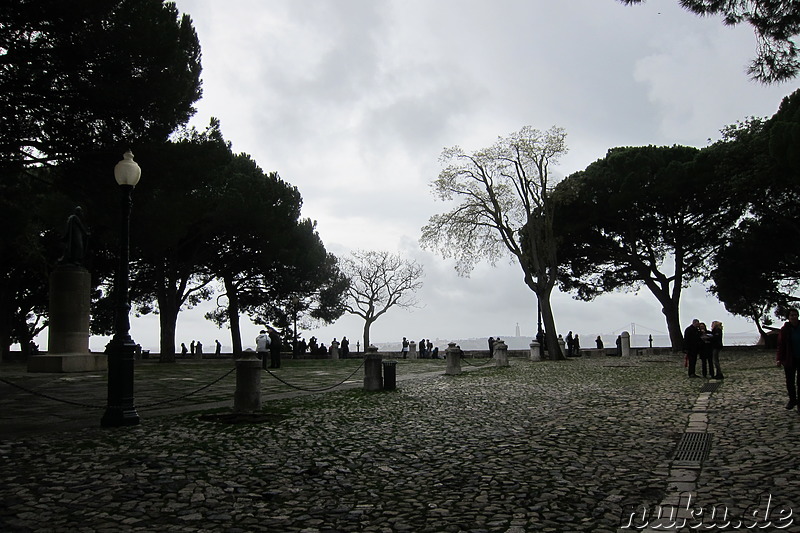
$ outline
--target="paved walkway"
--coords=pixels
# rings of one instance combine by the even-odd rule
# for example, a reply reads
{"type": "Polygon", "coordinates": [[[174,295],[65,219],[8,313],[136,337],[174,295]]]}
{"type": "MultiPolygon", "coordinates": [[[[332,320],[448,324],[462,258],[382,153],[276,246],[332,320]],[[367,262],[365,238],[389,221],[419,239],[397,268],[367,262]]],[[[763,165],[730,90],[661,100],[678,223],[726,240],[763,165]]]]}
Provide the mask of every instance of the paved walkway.
{"type": "MultiPolygon", "coordinates": [[[[97,428],[104,403],[105,375],[26,374],[21,368],[0,366],[0,377],[54,397],[96,406],[91,408],[62,404],[0,383],[0,531],[77,531],[462,532],[591,531],[603,533],[643,530],[697,531],[690,526],[721,530],[800,531],[800,517],[786,514],[800,507],[799,455],[794,449],[800,421],[798,411],[786,411],[782,371],[774,366],[772,353],[747,353],[722,352],[726,378],[718,390],[701,392],[706,380],[686,378],[678,357],[584,358],[562,362],[533,362],[512,358],[510,368],[471,367],[461,376],[443,376],[444,361],[400,361],[397,392],[367,393],[361,390],[362,369],[344,385],[324,393],[308,393],[264,375],[267,420],[259,424],[231,425],[200,419],[200,411],[227,412],[232,404],[233,373],[176,405],[145,407],[195,390],[230,371],[230,362],[139,363],[135,391],[143,424],[129,428],[97,428]],[[674,461],[677,444],[687,433],[707,435],[708,455],[697,464],[674,461]]],[[[296,386],[316,390],[340,381],[358,367],[356,361],[285,364],[276,374],[296,386]]]]}

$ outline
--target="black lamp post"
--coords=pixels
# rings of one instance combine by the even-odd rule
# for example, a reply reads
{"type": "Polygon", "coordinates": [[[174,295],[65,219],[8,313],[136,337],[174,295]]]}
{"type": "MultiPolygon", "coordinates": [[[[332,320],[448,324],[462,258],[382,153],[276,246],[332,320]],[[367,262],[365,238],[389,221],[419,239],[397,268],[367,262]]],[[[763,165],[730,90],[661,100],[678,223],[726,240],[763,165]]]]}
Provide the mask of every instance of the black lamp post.
{"type": "Polygon", "coordinates": [[[138,164],[134,162],[132,153],[128,150],[122,159],[114,168],[115,179],[120,186],[121,198],[120,237],[119,260],[113,289],[115,301],[115,332],[111,341],[107,344],[105,352],[108,359],[108,397],[106,410],[101,420],[101,427],[112,427],[136,425],[140,420],[134,404],[134,357],[136,345],[129,333],[130,327],[129,313],[130,307],[128,290],[129,280],[129,243],[130,217],[132,201],[132,192],[140,177],[141,170],[138,164]]]}

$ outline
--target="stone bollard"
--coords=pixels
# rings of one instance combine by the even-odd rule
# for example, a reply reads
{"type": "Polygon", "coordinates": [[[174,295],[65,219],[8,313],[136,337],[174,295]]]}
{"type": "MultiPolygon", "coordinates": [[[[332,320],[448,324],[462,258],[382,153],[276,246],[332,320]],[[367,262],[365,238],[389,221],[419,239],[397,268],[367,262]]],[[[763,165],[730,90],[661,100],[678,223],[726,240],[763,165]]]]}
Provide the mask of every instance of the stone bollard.
{"type": "Polygon", "coordinates": [[[410,341],[409,344],[409,349],[408,358],[411,359],[418,359],[418,354],[416,348],[416,344],[414,341],[410,341]]]}
{"type": "Polygon", "coordinates": [[[243,353],[241,358],[235,360],[236,372],[236,387],[234,395],[234,411],[239,413],[248,412],[252,412],[260,410],[262,406],[261,399],[261,362],[250,348],[243,353]]]}
{"type": "MultiPolygon", "coordinates": [[[[560,335],[559,334],[558,340],[559,350],[560,348],[561,357],[564,357],[566,353],[565,349],[566,343],[562,336],[560,335]]],[[[553,359],[552,356],[551,359],[553,359]]]]}
{"type": "Polygon", "coordinates": [[[366,350],[364,369],[364,390],[369,391],[380,391],[383,389],[382,366],[382,356],[378,353],[378,348],[371,344],[366,350]]]}
{"type": "Polygon", "coordinates": [[[530,361],[541,361],[541,356],[540,345],[537,341],[530,342],[530,361]]]}
{"type": "Polygon", "coordinates": [[[451,342],[446,350],[446,357],[447,363],[445,375],[458,375],[462,373],[461,366],[461,349],[456,348],[456,344],[451,342]]]}
{"type": "Polygon", "coordinates": [[[630,356],[630,333],[626,331],[621,332],[621,337],[622,345],[621,343],[622,351],[622,357],[626,357],[630,356]]]}
{"type": "Polygon", "coordinates": [[[503,340],[500,340],[495,342],[493,350],[494,352],[493,356],[496,361],[496,367],[506,367],[510,366],[508,358],[508,350],[507,346],[503,340]]]}

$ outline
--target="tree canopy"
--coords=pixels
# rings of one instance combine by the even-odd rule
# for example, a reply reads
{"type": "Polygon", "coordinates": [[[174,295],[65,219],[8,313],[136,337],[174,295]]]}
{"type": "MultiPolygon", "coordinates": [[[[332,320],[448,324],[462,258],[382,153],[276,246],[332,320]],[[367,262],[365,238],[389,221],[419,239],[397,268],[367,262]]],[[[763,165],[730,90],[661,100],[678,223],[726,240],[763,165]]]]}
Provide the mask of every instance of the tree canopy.
{"type": "Polygon", "coordinates": [[[242,350],[239,323],[240,314],[247,313],[254,322],[287,328],[296,312],[311,319],[330,322],[342,315],[345,283],[339,270],[336,258],[327,252],[312,221],[301,217],[302,198],[297,188],[282,180],[277,173],[265,173],[247,154],[238,154],[210,192],[212,196],[208,208],[212,223],[210,229],[205,264],[219,282],[221,291],[217,310],[206,316],[219,324],[230,324],[235,354],[242,350]]]}
{"type": "Polygon", "coordinates": [[[768,120],[755,119],[726,128],[724,139],[710,148],[723,152],[726,160],[735,159],[736,165],[730,168],[731,187],[748,202],[746,216],[716,257],[712,288],[729,312],[753,319],[761,330],[761,324],[769,325],[773,313],[781,315],[783,309],[800,301],[797,285],[800,280],[800,233],[800,159],[796,148],[800,145],[800,89],[783,100],[777,112],[768,120]]]}
{"type": "Polygon", "coordinates": [[[94,282],[99,283],[113,268],[108,258],[109,217],[104,208],[114,197],[112,168],[126,148],[163,140],[194,113],[193,104],[200,96],[200,47],[189,17],[179,15],[174,4],[157,0],[133,0],[65,2],[54,0],[9,0],[0,11],[0,212],[6,229],[0,235],[0,342],[5,356],[10,341],[23,340],[41,325],[34,318],[46,308],[48,275],[60,253],[57,243],[65,218],[77,204],[84,206],[92,233],[94,282]]]}
{"type": "MultiPolygon", "coordinates": [[[[678,0],[682,7],[700,16],[722,15],[724,24],[732,26],[747,22],[753,27],[757,42],[757,52],[748,69],[748,73],[753,79],[765,83],[773,83],[786,81],[796,77],[800,69],[800,60],[795,40],[800,31],[800,2],[792,0],[678,0]]],[[[626,5],[642,3],[646,0],[618,0],[626,5]]]]}
{"type": "Polygon", "coordinates": [[[567,151],[565,130],[554,126],[545,132],[526,126],[519,131],[498,139],[493,146],[467,153],[457,146],[443,150],[441,160],[446,166],[432,184],[434,195],[445,201],[456,200],[456,206],[446,213],[434,215],[422,229],[421,243],[423,247],[438,250],[443,256],[456,258],[456,271],[466,275],[478,261],[485,259],[493,264],[501,257],[511,255],[521,267],[526,285],[538,296],[545,325],[545,336],[549,354],[553,357],[560,357],[555,322],[550,303],[550,296],[558,275],[558,265],[553,227],[552,188],[550,169],[567,151]]]}
{"type": "Polygon", "coordinates": [[[643,285],[658,299],[665,316],[673,348],[678,349],[683,342],[679,313],[681,291],[690,281],[707,276],[711,259],[726,238],[733,224],[741,215],[741,206],[734,197],[725,192],[725,183],[715,171],[713,163],[702,158],[698,149],[684,146],[660,147],[646,146],[610,149],[606,156],[564,180],[559,186],[557,224],[561,238],[559,251],[562,288],[576,292],[578,298],[590,300],[602,293],[620,289],[636,290],[643,285]]]}
{"type": "Polygon", "coordinates": [[[0,170],[4,180],[32,166],[56,163],[99,148],[166,139],[178,125],[186,122],[194,112],[193,103],[200,98],[200,45],[188,15],[180,16],[174,4],[158,0],[92,0],[77,2],[64,2],[56,0],[9,0],[0,12],[0,170]]]}

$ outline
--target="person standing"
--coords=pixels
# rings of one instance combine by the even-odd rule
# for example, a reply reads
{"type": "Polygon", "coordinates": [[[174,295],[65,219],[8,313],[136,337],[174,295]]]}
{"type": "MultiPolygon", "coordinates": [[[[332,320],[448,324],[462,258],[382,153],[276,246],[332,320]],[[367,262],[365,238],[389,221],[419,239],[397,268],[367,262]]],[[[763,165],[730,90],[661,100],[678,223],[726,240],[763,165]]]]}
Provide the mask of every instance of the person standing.
{"type": "Polygon", "coordinates": [[[341,357],[344,359],[348,358],[349,352],[349,341],[346,337],[346,336],[342,338],[342,339],[340,347],[341,349],[341,357]]]}
{"type": "Polygon", "coordinates": [[[689,326],[684,331],[684,352],[686,355],[687,359],[688,377],[696,377],[696,364],[701,345],[700,332],[698,328],[700,320],[695,318],[689,326]]]}
{"type": "Polygon", "coordinates": [[[573,338],[573,354],[576,358],[581,356],[580,349],[580,342],[579,335],[575,334],[573,338]]]}
{"type": "Polygon", "coordinates": [[[703,322],[698,323],[698,329],[700,336],[700,344],[699,355],[701,362],[702,375],[705,379],[710,372],[711,379],[714,379],[714,369],[712,365],[712,347],[711,343],[712,339],[711,333],[707,329],[707,325],[703,322]]]}
{"type": "Polygon", "coordinates": [[[572,331],[569,331],[568,334],[565,339],[566,345],[566,352],[567,350],[566,356],[568,357],[572,357],[573,355],[574,342],[573,335],[572,331]]]}
{"type": "Polygon", "coordinates": [[[262,362],[262,368],[265,369],[267,368],[267,355],[269,351],[270,339],[265,330],[261,329],[259,334],[256,338],[256,348],[258,356],[262,362]]]}
{"type": "Polygon", "coordinates": [[[402,344],[402,355],[403,359],[406,359],[408,355],[409,349],[409,343],[406,337],[403,337],[402,344]]]}
{"type": "Polygon", "coordinates": [[[215,341],[216,348],[215,346],[215,354],[218,355],[221,353],[221,343],[220,343],[217,338],[215,341]]]}
{"type": "Polygon", "coordinates": [[[195,342],[193,339],[190,344],[190,352],[191,356],[193,356],[195,355],[196,347],[195,342]]]}
{"type": "Polygon", "coordinates": [[[181,343],[181,354],[183,358],[185,358],[187,354],[188,350],[185,344],[186,343],[181,343]]]}
{"type": "Polygon", "coordinates": [[[788,320],[780,330],[778,342],[777,359],[778,365],[783,366],[789,400],[785,408],[789,410],[797,406],[800,413],[800,405],[798,405],[797,391],[800,386],[800,323],[798,311],[795,307],[788,310],[788,320]]]}
{"type": "Polygon", "coordinates": [[[712,321],[711,337],[712,361],[714,376],[715,379],[719,380],[724,378],[721,369],[719,358],[720,352],[723,346],[723,324],[719,321],[712,321]]]}
{"type": "Polygon", "coordinates": [[[270,364],[269,368],[275,369],[279,369],[281,365],[281,338],[279,332],[273,328],[269,327],[268,332],[270,341],[269,345],[270,359],[270,364]]]}
{"type": "Polygon", "coordinates": [[[602,339],[600,335],[598,335],[595,341],[597,349],[602,349],[604,348],[604,344],[602,339]]]}
{"type": "Polygon", "coordinates": [[[495,340],[491,335],[488,339],[489,354],[489,358],[493,358],[493,352],[494,348],[495,340]]]}

